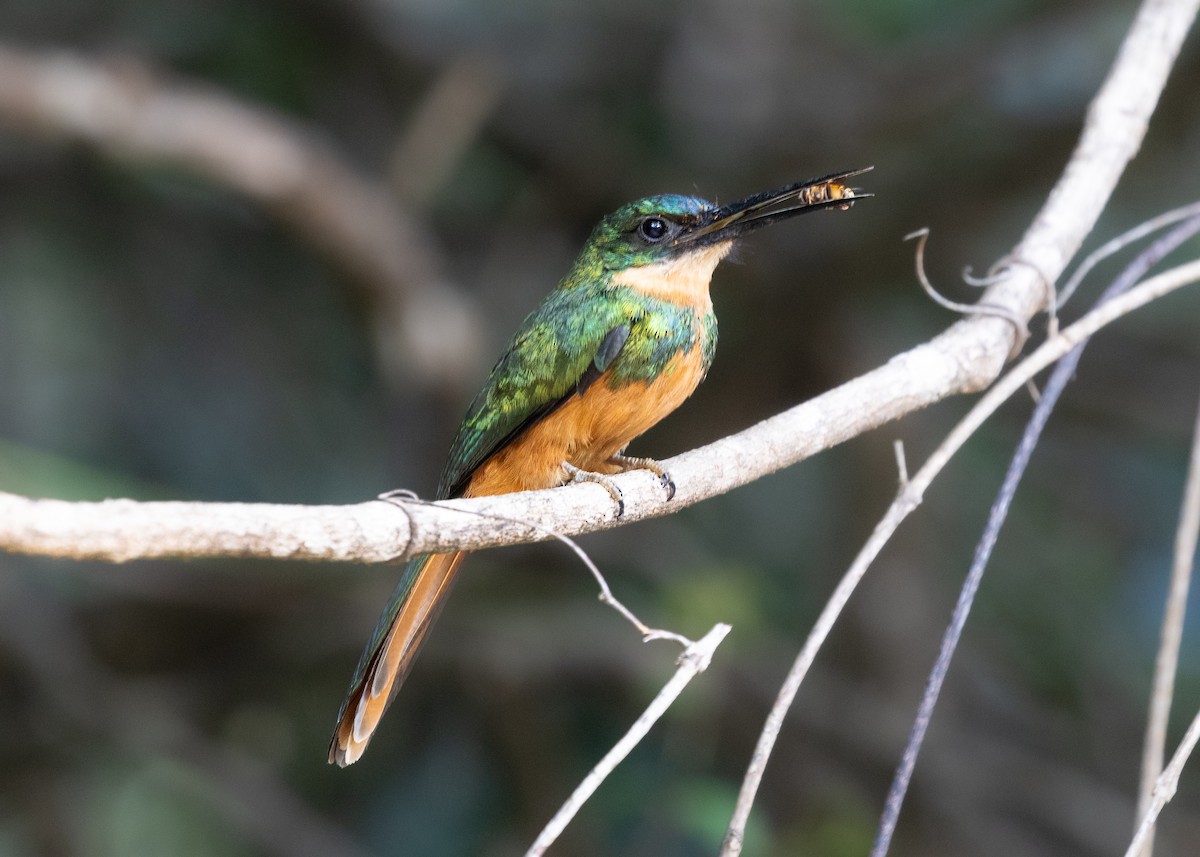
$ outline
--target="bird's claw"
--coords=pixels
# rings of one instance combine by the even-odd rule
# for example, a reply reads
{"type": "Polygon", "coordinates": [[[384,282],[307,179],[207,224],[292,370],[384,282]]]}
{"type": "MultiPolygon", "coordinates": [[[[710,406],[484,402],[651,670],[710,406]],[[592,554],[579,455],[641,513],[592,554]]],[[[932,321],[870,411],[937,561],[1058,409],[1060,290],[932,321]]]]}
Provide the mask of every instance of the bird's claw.
{"type": "Polygon", "coordinates": [[[618,486],[607,475],[595,472],[583,470],[564,461],[563,469],[567,474],[571,483],[593,483],[599,485],[605,489],[616,504],[616,512],[615,517],[619,518],[623,516],[625,508],[623,494],[618,486]]]}
{"type": "Polygon", "coordinates": [[[659,463],[652,458],[630,457],[618,454],[613,456],[610,460],[613,464],[622,468],[622,472],[640,469],[649,471],[657,475],[662,486],[666,492],[668,501],[672,500],[676,493],[676,485],[669,472],[659,463]]]}
{"type": "MultiPolygon", "coordinates": [[[[629,457],[619,454],[611,457],[607,463],[619,468],[620,473],[636,470],[647,470],[655,474],[666,492],[666,500],[671,501],[676,493],[676,486],[668,471],[653,459],[629,457]]],[[[584,470],[564,461],[562,466],[571,483],[579,483],[588,482],[597,484],[605,488],[616,504],[616,517],[624,516],[625,507],[622,491],[607,474],[584,470]]]]}

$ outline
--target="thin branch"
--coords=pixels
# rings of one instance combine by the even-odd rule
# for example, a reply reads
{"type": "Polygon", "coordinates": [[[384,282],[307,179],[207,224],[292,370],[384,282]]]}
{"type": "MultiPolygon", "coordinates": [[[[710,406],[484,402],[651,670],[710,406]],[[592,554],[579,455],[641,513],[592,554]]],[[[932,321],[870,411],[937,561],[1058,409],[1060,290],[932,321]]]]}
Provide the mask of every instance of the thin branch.
{"type": "MultiPolygon", "coordinates": [[[[1200,530],[1200,411],[1192,434],[1193,442],[1175,539],[1171,578],[1166,602],[1149,708],[1143,753],[1137,817],[1144,818],[1150,810],[1156,781],[1162,770],[1166,737],[1183,629],[1188,594],[1200,530]]],[[[1144,847],[1139,857],[1152,857],[1154,830],[1152,825],[1145,837],[1144,847]]]]}
{"type": "MultiPolygon", "coordinates": [[[[1060,397],[1075,374],[1087,342],[1083,340],[1056,365],[1037,402],[1010,463],[978,544],[942,641],[899,765],[890,788],[871,857],[884,857],[887,853],[924,739],[952,660],[984,573],[1016,492],[1043,431],[1060,397]]],[[[1199,216],[1185,222],[1158,240],[1136,257],[1097,300],[1099,306],[1127,291],[1159,262],[1200,230],[1199,216]]]]}
{"type": "Polygon", "coordinates": [[[1098,263],[1111,256],[1133,243],[1167,226],[1200,214],[1200,201],[1170,210],[1145,221],[1108,241],[1092,252],[1077,266],[1057,297],[1058,305],[1062,306],[1071,298],[1084,278],[1098,263]]]}
{"type": "Polygon", "coordinates": [[[720,853],[722,857],[735,857],[740,854],[746,825],[765,767],[785,716],[820,647],[867,569],[901,523],[921,503],[925,491],[951,458],[998,407],[1040,371],[1058,360],[1097,330],[1134,307],[1154,299],[1152,295],[1200,280],[1200,261],[1195,261],[1163,273],[1118,297],[1108,301],[1050,339],[998,381],[951,431],[922,467],[903,487],[831,595],[788,673],[772,706],[748,767],[729,828],[720,853]]]}
{"type": "Polygon", "coordinates": [[[64,52],[45,54],[0,45],[0,120],[10,127],[84,141],[110,156],[127,161],[176,164],[250,197],[340,266],[367,290],[375,304],[382,353],[393,369],[402,364],[408,373],[460,384],[473,367],[471,358],[463,359],[461,348],[478,338],[470,335],[482,325],[474,308],[463,294],[447,284],[436,238],[398,202],[341,160],[317,133],[268,110],[195,83],[168,82],[132,57],[101,63],[64,52]],[[429,329],[442,331],[441,339],[408,334],[429,329]],[[447,330],[462,331],[463,336],[446,336],[447,330]],[[405,353],[398,353],[396,343],[404,343],[405,353]]]}
{"type": "Polygon", "coordinates": [[[716,649],[731,629],[729,625],[717,624],[703,637],[694,643],[679,657],[677,671],[628,731],[605,755],[580,784],[543,830],[526,853],[526,857],[541,857],[561,833],[580,808],[604,780],[641,740],[661,717],[692,679],[707,668],[716,649]]]}
{"type": "Polygon", "coordinates": [[[1148,840],[1158,816],[1163,808],[1174,796],[1182,770],[1200,738],[1200,711],[1191,722],[1185,735],[1167,767],[1154,785],[1152,800],[1124,857],[1136,857],[1148,840]]]}
{"type": "Polygon", "coordinates": [[[894,441],[893,446],[897,467],[899,489],[902,490],[907,486],[909,479],[905,448],[902,440],[898,439],[894,441]]]}

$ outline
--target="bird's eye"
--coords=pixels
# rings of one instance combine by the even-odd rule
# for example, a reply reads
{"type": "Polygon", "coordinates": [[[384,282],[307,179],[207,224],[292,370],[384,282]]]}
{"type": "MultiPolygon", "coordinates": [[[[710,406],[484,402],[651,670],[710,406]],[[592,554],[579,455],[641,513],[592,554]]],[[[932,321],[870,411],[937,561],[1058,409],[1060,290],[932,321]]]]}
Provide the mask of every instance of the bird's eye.
{"type": "Polygon", "coordinates": [[[656,243],[662,240],[670,231],[667,223],[663,218],[657,217],[649,217],[641,221],[638,228],[638,232],[642,239],[650,243],[656,243]]]}

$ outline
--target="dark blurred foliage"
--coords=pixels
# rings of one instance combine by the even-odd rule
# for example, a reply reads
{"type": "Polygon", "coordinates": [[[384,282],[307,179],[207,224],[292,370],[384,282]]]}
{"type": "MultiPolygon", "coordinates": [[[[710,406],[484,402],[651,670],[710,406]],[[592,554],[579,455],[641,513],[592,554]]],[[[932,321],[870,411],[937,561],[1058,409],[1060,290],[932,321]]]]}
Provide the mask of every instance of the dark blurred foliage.
{"type": "MultiPolygon", "coordinates": [[[[443,245],[451,279],[477,302],[490,327],[462,390],[385,377],[370,334],[372,307],[341,271],[256,205],[177,166],[152,166],[0,125],[0,489],[34,495],[343,503],[403,485],[429,494],[465,402],[510,331],[563,271],[598,216],[630,198],[666,190],[723,199],[836,169],[875,164],[861,183],[878,195],[849,212],[807,217],[754,237],[716,277],[722,343],[712,375],[691,402],[632,450],[665,457],[739,429],[866,370],[941,330],[951,319],[916,289],[905,232],[931,226],[930,276],[959,298],[961,266],[985,267],[1012,246],[1055,180],[1136,6],[1132,2],[677,2],[292,2],[13,0],[0,6],[0,34],[14,47],[129,56],[310,124],[361,173],[389,182],[443,245]],[[461,67],[478,69],[493,95],[449,166],[399,160],[430,91],[461,67]]],[[[397,569],[226,562],[67,563],[0,555],[0,854],[327,854],[498,855],[518,853],[668,676],[676,651],[666,642],[643,646],[629,627],[597,603],[589,576],[563,548],[538,545],[475,556],[425,654],[363,761],[343,772],[324,764],[326,739],[352,667],[397,569]]],[[[1095,340],[1022,486],[915,775],[895,854],[1119,854],[1131,830],[1143,716],[1200,371],[1200,295],[1192,289],[1124,321],[1095,340]]],[[[767,706],[820,605],[893,494],[895,438],[919,463],[969,403],[959,398],[680,515],[583,539],[622,597],[648,621],[697,636],[722,619],[735,626],[712,667],[586,807],[554,854],[713,855],[767,706]]],[[[969,444],[879,560],[805,684],[765,779],[745,854],[864,854],[937,642],[994,490],[1031,405],[1015,400],[969,444]]],[[[1090,244],[1198,195],[1200,52],[1192,38],[1134,164],[1090,244]]],[[[1193,771],[1165,817],[1161,854],[1194,853],[1200,798],[1193,771]]],[[[1177,704],[1180,725],[1200,701],[1200,662],[1189,642],[1177,704]]],[[[1118,268],[1104,265],[1066,316],[1076,315],[1118,268]]]]}

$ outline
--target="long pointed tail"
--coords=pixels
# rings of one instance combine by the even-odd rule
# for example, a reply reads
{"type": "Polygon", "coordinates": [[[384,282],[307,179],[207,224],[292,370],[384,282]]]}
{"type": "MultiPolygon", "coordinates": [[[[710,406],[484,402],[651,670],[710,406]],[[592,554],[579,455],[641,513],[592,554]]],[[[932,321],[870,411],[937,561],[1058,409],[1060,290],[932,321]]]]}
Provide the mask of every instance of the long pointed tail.
{"type": "Polygon", "coordinates": [[[430,627],[440,613],[465,552],[425,555],[409,562],[398,585],[382,615],[357,667],[347,696],[338,715],[338,722],[329,747],[328,761],[344,767],[354,762],[361,756],[378,724],[410,669],[430,627]]]}

